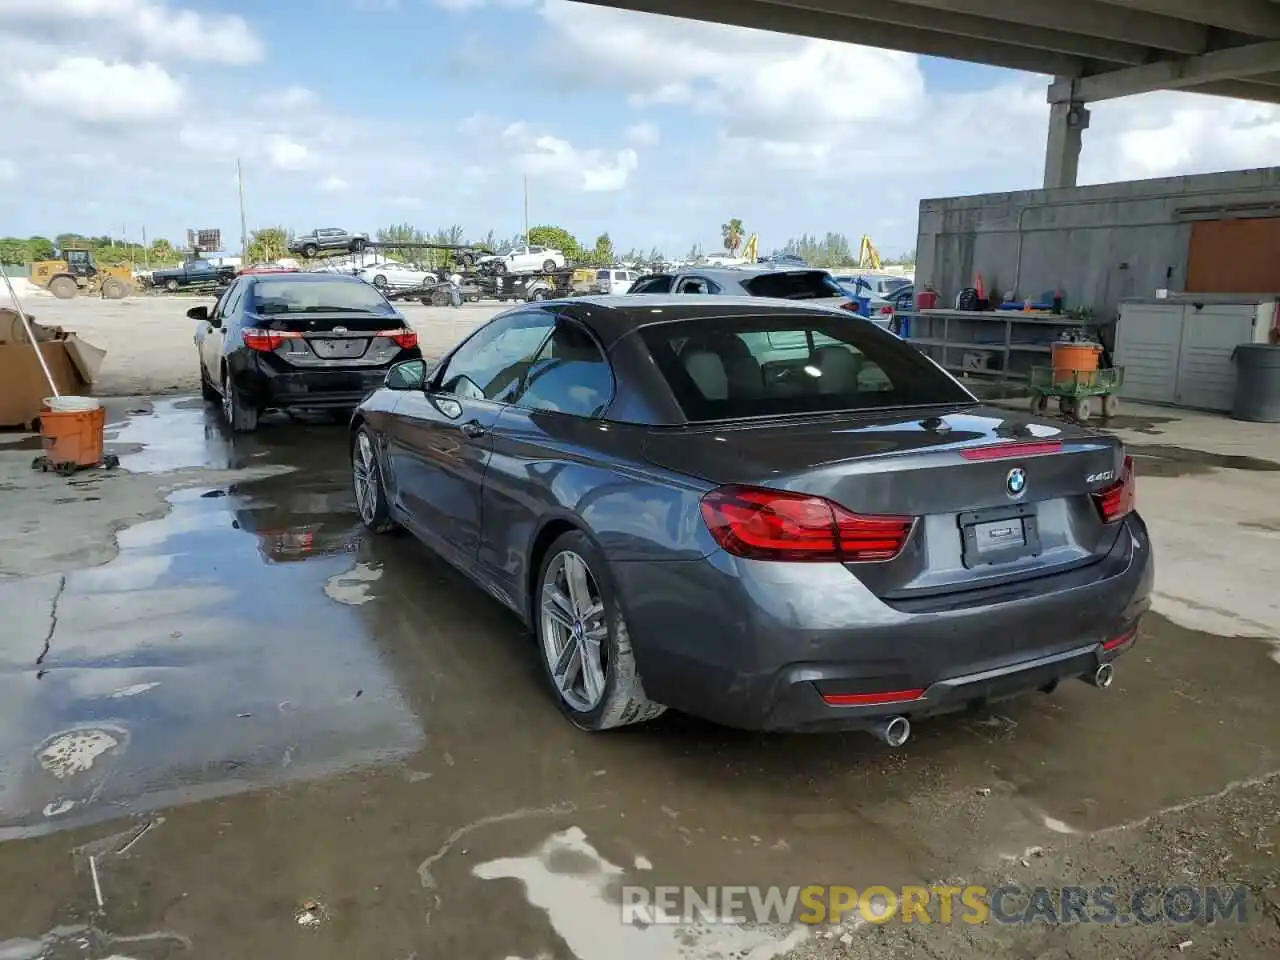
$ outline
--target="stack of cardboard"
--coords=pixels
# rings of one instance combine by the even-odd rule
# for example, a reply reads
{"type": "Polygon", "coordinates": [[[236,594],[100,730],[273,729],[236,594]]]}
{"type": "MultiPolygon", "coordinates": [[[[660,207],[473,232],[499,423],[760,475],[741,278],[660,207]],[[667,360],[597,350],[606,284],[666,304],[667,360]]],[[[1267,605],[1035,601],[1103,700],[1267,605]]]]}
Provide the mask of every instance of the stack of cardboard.
{"type": "MultiPolygon", "coordinates": [[[[9,308],[0,308],[0,427],[29,426],[38,418],[45,398],[52,394],[18,312],[9,308]]],[[[29,315],[37,344],[61,395],[82,395],[88,393],[100,369],[105,352],[81,340],[72,332],[39,324],[29,315]]]]}

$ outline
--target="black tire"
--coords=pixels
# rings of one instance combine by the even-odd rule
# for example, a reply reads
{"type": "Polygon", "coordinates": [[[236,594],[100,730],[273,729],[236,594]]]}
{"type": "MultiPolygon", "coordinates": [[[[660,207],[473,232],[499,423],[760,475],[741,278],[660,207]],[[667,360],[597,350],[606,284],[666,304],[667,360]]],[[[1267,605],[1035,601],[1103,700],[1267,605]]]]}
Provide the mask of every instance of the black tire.
{"type": "Polygon", "coordinates": [[[1089,420],[1093,413],[1093,405],[1092,398],[1088,396],[1083,396],[1076,399],[1072,406],[1071,413],[1078,421],[1085,422],[1089,420]]]}
{"type": "Polygon", "coordinates": [[[1033,394],[1030,399],[1030,411],[1037,414],[1043,414],[1047,413],[1049,402],[1049,398],[1041,394],[1033,394]]]}
{"type": "Polygon", "coordinates": [[[461,264],[466,268],[470,268],[474,266],[475,262],[475,254],[468,252],[462,254],[460,258],[461,264]]]}
{"type": "Polygon", "coordinates": [[[78,291],[78,286],[75,280],[69,276],[58,276],[51,280],[48,288],[53,295],[59,299],[70,299],[75,297],[78,291]]]}
{"type": "Polygon", "coordinates": [[[117,279],[112,278],[106,281],[102,287],[102,296],[107,299],[117,300],[122,299],[127,295],[127,288],[124,283],[117,279]]]}
{"type": "Polygon", "coordinates": [[[536,289],[529,297],[530,301],[535,302],[540,302],[547,299],[547,292],[543,289],[536,289]]]}
{"type": "Polygon", "coordinates": [[[507,269],[505,262],[499,261],[493,264],[493,272],[497,275],[506,275],[507,269]]]}
{"type": "Polygon", "coordinates": [[[1114,394],[1107,394],[1102,397],[1101,402],[1101,414],[1104,419],[1109,419],[1118,415],[1120,408],[1120,398],[1114,394]]]}
{"type": "Polygon", "coordinates": [[[228,378],[224,376],[222,387],[221,401],[224,417],[233,433],[252,433],[258,429],[260,412],[256,407],[248,403],[240,392],[228,378]]]}
{"type": "Polygon", "coordinates": [[[313,243],[308,243],[303,246],[302,250],[303,256],[309,259],[315,257],[318,251],[317,246],[313,243]]]}
{"type": "Polygon", "coordinates": [[[208,403],[212,403],[221,404],[222,400],[221,395],[209,380],[201,362],[200,379],[200,383],[202,400],[208,403]]]}
{"type": "Polygon", "coordinates": [[[557,268],[555,261],[548,259],[543,262],[542,268],[545,273],[553,273],[557,268]]]}
{"type": "Polygon", "coordinates": [[[386,277],[382,273],[374,276],[373,280],[373,284],[379,291],[385,291],[388,285],[386,277]]]}
{"type": "Polygon", "coordinates": [[[165,289],[171,293],[177,292],[179,288],[179,282],[175,279],[170,278],[165,283],[165,289]]]}
{"type": "Polygon", "coordinates": [[[548,550],[540,566],[532,613],[537,645],[545,679],[555,701],[567,719],[582,730],[596,732],[651,720],[665,712],[666,707],[647,698],[636,666],[630,637],[603,554],[586,535],[578,531],[570,531],[557,538],[548,550]],[[597,588],[603,612],[602,621],[608,632],[601,644],[604,676],[603,692],[595,706],[583,712],[567,702],[556,682],[545,636],[547,618],[543,614],[543,596],[548,574],[565,554],[575,555],[584,561],[597,588]]]}
{"type": "Polygon", "coordinates": [[[371,531],[378,534],[386,533],[395,529],[396,525],[392,519],[383,481],[381,464],[377,454],[377,441],[367,426],[361,426],[352,437],[350,450],[353,474],[353,486],[362,523],[371,531]],[[361,477],[367,478],[369,485],[367,493],[361,491],[361,477]]]}

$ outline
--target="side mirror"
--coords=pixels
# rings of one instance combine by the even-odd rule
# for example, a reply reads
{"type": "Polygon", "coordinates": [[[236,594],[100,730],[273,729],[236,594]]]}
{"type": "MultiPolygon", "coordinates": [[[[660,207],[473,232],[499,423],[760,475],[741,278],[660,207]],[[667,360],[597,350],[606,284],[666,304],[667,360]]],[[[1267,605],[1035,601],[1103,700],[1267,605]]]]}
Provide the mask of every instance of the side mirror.
{"type": "Polygon", "coordinates": [[[422,389],[427,375],[427,368],[424,360],[407,360],[394,365],[387,372],[384,383],[387,388],[395,390],[409,390],[422,389]]]}
{"type": "Polygon", "coordinates": [[[185,314],[191,319],[200,322],[207,322],[209,319],[209,311],[208,306],[201,305],[190,308],[185,314]]]}

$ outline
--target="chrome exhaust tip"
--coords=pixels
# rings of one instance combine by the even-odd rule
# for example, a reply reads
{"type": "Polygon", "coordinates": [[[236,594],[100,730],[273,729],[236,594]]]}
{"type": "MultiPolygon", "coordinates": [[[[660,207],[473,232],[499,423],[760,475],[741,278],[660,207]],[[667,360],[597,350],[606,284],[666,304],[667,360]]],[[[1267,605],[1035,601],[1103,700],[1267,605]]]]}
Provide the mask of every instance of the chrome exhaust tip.
{"type": "Polygon", "coordinates": [[[911,727],[907,717],[899,716],[875,722],[869,730],[888,745],[895,748],[902,746],[909,739],[911,732],[911,727]]]}
{"type": "Polygon", "coordinates": [[[1112,685],[1114,678],[1114,667],[1109,663],[1104,663],[1099,665],[1093,675],[1087,678],[1090,684],[1100,689],[1106,689],[1112,685]]]}

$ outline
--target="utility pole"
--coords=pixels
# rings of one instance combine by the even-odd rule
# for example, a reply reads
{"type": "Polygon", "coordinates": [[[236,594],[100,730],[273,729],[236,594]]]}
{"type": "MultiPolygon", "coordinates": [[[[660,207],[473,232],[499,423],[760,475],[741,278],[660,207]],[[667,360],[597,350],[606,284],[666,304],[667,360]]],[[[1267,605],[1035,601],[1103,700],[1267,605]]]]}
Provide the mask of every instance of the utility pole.
{"type": "Polygon", "coordinates": [[[523,178],[523,195],[524,199],[523,208],[523,229],[524,241],[527,245],[529,241],[528,198],[528,179],[526,174],[523,178]]]}
{"type": "Polygon", "coordinates": [[[144,225],[141,230],[142,255],[144,267],[144,270],[149,269],[149,251],[147,239],[146,229],[144,225]]]}
{"type": "Polygon", "coordinates": [[[242,244],[241,253],[242,265],[246,262],[248,241],[247,234],[247,220],[246,215],[241,160],[237,158],[236,164],[239,198],[241,237],[242,244]]]}

